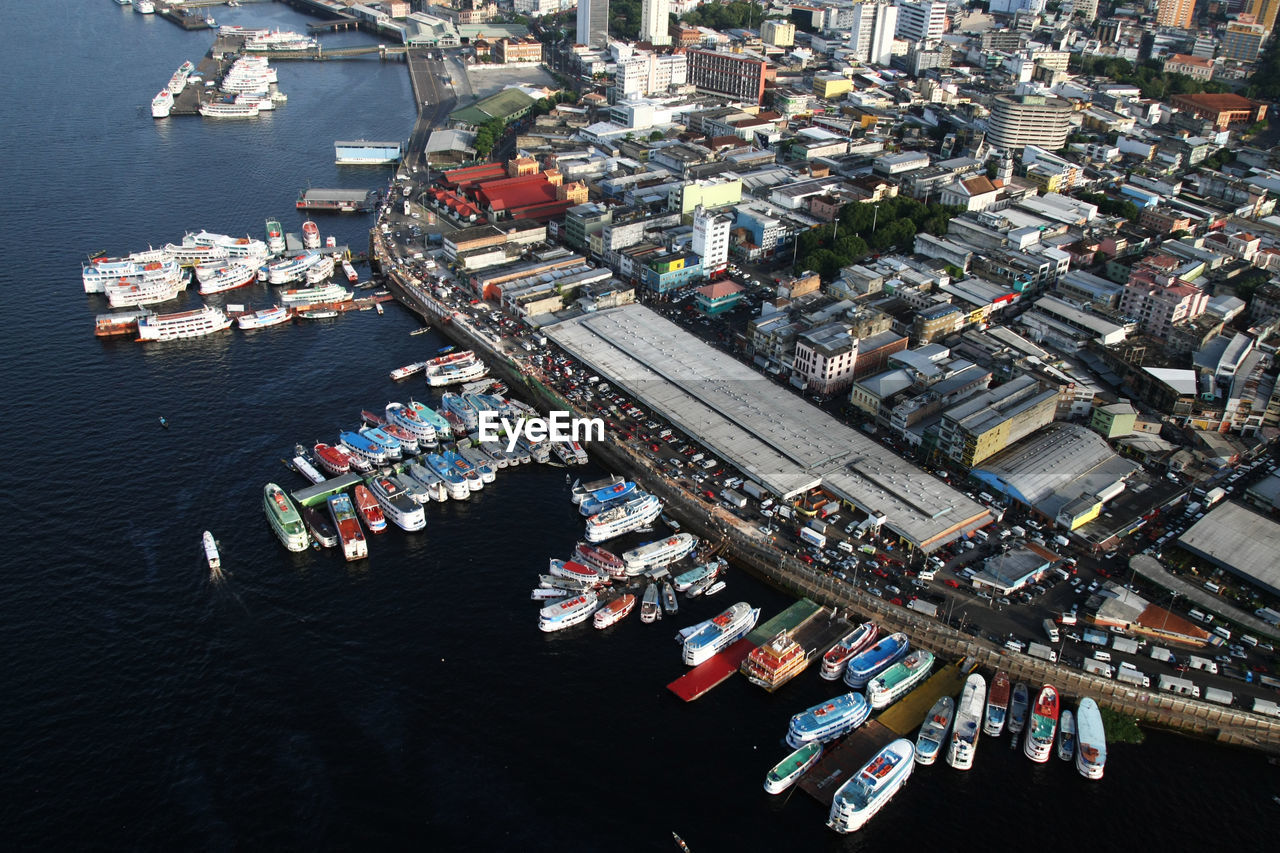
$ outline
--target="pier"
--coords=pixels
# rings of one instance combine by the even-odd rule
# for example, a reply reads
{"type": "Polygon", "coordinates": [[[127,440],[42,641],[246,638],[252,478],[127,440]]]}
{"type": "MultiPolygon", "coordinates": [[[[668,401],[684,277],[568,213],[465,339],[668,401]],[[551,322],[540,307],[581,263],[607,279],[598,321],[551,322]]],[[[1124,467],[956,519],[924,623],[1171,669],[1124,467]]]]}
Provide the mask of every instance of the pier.
{"type": "Polygon", "coordinates": [[[872,758],[882,748],[898,738],[898,734],[874,719],[866,723],[848,735],[829,751],[795,784],[823,805],[830,807],[837,789],[872,758]]]}
{"type": "Polygon", "coordinates": [[[802,598],[766,622],[758,624],[746,637],[754,647],[770,640],[783,631],[791,631],[807,622],[822,610],[821,606],[806,598],[802,598]]]}
{"type": "Polygon", "coordinates": [[[364,478],[359,474],[350,472],[325,480],[318,484],[300,489],[291,493],[291,497],[301,506],[311,506],[322,502],[331,496],[362,482],[364,478]]]}
{"type": "Polygon", "coordinates": [[[932,674],[925,682],[877,715],[878,722],[899,736],[914,739],[928,712],[942,696],[958,696],[969,673],[962,666],[952,663],[932,674]]]}
{"type": "Polygon", "coordinates": [[[738,641],[669,684],[666,687],[686,702],[691,702],[713,689],[734,674],[757,644],[748,637],[738,641]]]}

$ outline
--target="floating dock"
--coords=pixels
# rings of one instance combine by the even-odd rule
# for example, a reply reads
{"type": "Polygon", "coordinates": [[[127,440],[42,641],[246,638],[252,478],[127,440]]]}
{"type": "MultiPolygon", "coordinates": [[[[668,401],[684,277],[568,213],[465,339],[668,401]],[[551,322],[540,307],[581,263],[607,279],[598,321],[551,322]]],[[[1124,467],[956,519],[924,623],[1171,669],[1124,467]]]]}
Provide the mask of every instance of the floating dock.
{"type": "Polygon", "coordinates": [[[340,165],[394,165],[403,158],[403,144],[398,141],[383,141],[353,140],[353,141],[335,141],[335,164],[340,165]]]}
{"type": "Polygon", "coordinates": [[[921,685],[891,705],[878,715],[877,721],[899,736],[914,739],[927,714],[938,699],[945,695],[958,696],[964,685],[967,674],[958,664],[949,664],[933,674],[921,685]]]}
{"type": "Polygon", "coordinates": [[[350,472],[325,480],[320,483],[292,492],[291,496],[297,503],[303,506],[311,506],[322,502],[329,497],[362,482],[364,477],[359,474],[350,472]]]}
{"type": "MultiPolygon", "coordinates": [[[[850,625],[833,610],[829,611],[821,607],[807,614],[794,628],[785,631],[786,635],[805,651],[805,664],[784,680],[766,686],[754,681],[769,692],[774,692],[807,670],[814,660],[819,658],[837,641],[849,631],[850,625]]],[[[752,659],[750,655],[741,664],[741,672],[750,679],[752,659]]],[[[763,640],[756,648],[763,649],[776,638],[777,634],[763,640]]],[[[797,608],[796,613],[804,613],[803,609],[797,608]]],[[[809,601],[805,599],[801,603],[809,601]]]]}
{"type": "Polygon", "coordinates": [[[372,209],[374,192],[370,190],[358,190],[334,188],[310,188],[302,191],[296,203],[297,209],[313,211],[350,212],[366,212],[372,209]]]}
{"type": "Polygon", "coordinates": [[[700,697],[733,675],[757,644],[748,637],[738,641],[669,684],[666,687],[686,702],[690,702],[700,697]]]}
{"type": "Polygon", "coordinates": [[[822,610],[821,606],[807,598],[802,598],[772,618],[763,623],[758,625],[747,635],[746,639],[752,642],[753,647],[757,646],[774,638],[782,631],[791,631],[804,624],[816,614],[822,610]]]}

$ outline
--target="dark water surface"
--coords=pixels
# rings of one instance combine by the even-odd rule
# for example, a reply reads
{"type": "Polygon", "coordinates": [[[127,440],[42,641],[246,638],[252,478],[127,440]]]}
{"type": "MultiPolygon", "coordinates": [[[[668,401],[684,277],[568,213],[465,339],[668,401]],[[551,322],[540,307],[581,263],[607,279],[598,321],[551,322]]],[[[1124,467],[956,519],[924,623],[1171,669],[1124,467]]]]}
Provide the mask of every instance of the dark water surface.
{"type": "MultiPolygon", "coordinates": [[[[901,795],[859,836],[842,839],[824,828],[825,812],[803,795],[771,799],[760,789],[791,714],[835,692],[812,671],[773,697],[736,678],[690,706],[663,689],[682,670],[673,630],[744,599],[774,615],[789,599],[735,571],[724,596],[683,605],[679,617],[646,627],[634,616],[604,634],[586,626],[545,637],[527,595],[549,556],[566,556],[582,528],[561,469],[531,466],[505,471],[472,503],[429,506],[426,533],[371,536],[371,559],[350,567],[336,553],[285,554],[260,512],[262,484],[302,485],[278,460],[294,443],[333,438],[364,409],[427,392],[419,379],[395,386],[386,371],[435,351],[442,339],[407,335],[419,323],[400,309],[349,314],[330,324],[280,327],[186,343],[149,345],[94,339],[91,322],[106,300],[82,294],[79,265],[87,251],[125,252],[180,239],[185,229],[260,235],[269,215],[298,231],[294,200],[302,186],[379,187],[387,172],[334,167],[335,138],[405,138],[414,112],[404,65],[373,60],[278,64],[287,106],[256,121],[215,123],[195,117],[152,121],[148,102],[179,64],[206,52],[212,38],[101,0],[5,4],[9,44],[1,60],[0,136],[6,154],[3,229],[4,403],[11,458],[3,491],[8,533],[0,576],[0,811],[7,847],[53,849],[379,849],[671,850],[670,830],[678,830],[695,850],[900,849],[1273,850],[1280,816],[1276,770],[1257,755],[1157,733],[1142,747],[1113,746],[1105,781],[1091,785],[1060,761],[1034,767],[1004,740],[982,742],[974,771],[921,767],[901,795]],[[221,539],[226,579],[211,583],[198,544],[205,527],[221,539]]],[[[222,22],[304,29],[307,19],[276,3],[211,10],[222,22]]],[[[324,217],[320,230],[363,249],[369,217],[324,217]]],[[[274,298],[258,285],[225,298],[265,308],[274,298]]],[[[369,35],[325,35],[326,44],[370,43],[369,35]]]]}

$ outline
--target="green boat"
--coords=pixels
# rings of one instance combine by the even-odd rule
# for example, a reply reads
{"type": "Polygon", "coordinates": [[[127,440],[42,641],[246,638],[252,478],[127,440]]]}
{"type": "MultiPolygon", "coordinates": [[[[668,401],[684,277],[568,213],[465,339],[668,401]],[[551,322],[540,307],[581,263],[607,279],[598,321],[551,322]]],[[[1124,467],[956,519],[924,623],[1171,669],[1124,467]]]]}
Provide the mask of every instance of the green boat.
{"type": "Polygon", "coordinates": [[[309,545],[309,538],[299,512],[293,503],[280,487],[273,483],[268,483],[264,490],[264,510],[272,528],[284,546],[290,551],[299,552],[306,550],[309,545]]]}
{"type": "Polygon", "coordinates": [[[804,745],[791,753],[769,771],[764,784],[765,791],[772,794],[778,794],[790,787],[794,782],[817,762],[823,751],[823,743],[815,741],[804,745]]]}

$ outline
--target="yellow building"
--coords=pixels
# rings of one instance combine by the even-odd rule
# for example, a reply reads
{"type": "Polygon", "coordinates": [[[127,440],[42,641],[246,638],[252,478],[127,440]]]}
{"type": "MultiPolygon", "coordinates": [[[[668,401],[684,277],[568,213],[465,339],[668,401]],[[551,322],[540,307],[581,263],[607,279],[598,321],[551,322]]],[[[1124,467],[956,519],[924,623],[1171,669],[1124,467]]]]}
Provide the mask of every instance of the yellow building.
{"type": "Polygon", "coordinates": [[[852,80],[842,75],[834,74],[820,74],[815,75],[813,84],[814,92],[817,97],[825,99],[836,98],[852,91],[853,87],[852,80]]]}
{"type": "Polygon", "coordinates": [[[791,22],[773,20],[767,20],[761,26],[761,39],[764,43],[778,47],[794,47],[795,27],[791,22]]]}

